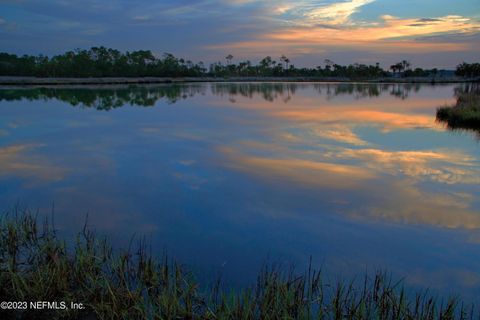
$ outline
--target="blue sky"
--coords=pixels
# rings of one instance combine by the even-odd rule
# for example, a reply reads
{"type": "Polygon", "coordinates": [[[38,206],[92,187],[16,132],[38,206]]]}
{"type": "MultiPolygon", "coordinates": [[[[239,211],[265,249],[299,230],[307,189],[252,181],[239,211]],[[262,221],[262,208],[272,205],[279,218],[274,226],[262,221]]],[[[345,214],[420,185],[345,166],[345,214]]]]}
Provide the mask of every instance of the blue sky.
{"type": "Polygon", "coordinates": [[[453,67],[461,61],[471,62],[480,60],[480,0],[423,0],[419,1],[407,0],[400,1],[388,0],[299,0],[295,1],[279,0],[262,1],[252,0],[167,0],[159,1],[143,0],[135,1],[117,0],[111,1],[89,0],[80,1],[72,0],[0,0],[0,50],[20,54],[55,54],[76,48],[85,48],[102,45],[125,50],[150,49],[157,55],[167,52],[193,60],[206,62],[223,61],[226,55],[232,54],[235,62],[248,59],[254,62],[267,55],[277,58],[284,53],[298,66],[316,66],[329,59],[337,63],[380,63],[385,66],[406,58],[415,66],[436,67],[453,67]]]}

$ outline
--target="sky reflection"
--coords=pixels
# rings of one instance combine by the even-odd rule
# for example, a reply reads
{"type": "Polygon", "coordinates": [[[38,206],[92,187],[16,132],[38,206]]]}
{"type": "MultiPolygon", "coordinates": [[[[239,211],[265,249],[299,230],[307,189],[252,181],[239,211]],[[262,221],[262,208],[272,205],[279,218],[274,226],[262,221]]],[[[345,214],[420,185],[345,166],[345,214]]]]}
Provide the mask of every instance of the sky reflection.
{"type": "Polygon", "coordinates": [[[461,290],[470,296],[478,295],[480,260],[477,255],[480,236],[479,192],[480,174],[478,143],[471,134],[453,134],[435,122],[435,108],[455,101],[455,86],[344,84],[243,83],[235,84],[204,84],[126,88],[119,87],[0,90],[0,200],[5,210],[18,202],[49,212],[54,202],[58,226],[65,232],[79,229],[87,213],[90,225],[123,243],[127,243],[133,234],[145,234],[159,254],[167,250],[204,274],[222,272],[231,284],[250,282],[263,261],[268,258],[304,266],[313,255],[315,265],[323,264],[327,273],[345,275],[363,273],[366,268],[385,268],[401,276],[414,285],[434,287],[442,292],[461,290]]]}

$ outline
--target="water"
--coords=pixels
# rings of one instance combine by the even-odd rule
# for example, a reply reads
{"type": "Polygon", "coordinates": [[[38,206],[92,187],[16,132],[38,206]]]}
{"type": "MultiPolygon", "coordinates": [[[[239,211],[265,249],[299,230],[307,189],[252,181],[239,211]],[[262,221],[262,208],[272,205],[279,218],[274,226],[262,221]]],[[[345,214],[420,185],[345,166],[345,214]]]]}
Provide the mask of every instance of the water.
{"type": "Polygon", "coordinates": [[[480,297],[480,202],[480,148],[475,133],[449,131],[435,121],[436,107],[455,103],[454,91],[462,85],[417,85],[253,83],[207,83],[137,87],[111,87],[20,89],[4,88],[0,89],[0,205],[6,211],[18,203],[47,214],[55,207],[56,227],[66,234],[79,231],[88,213],[88,224],[120,245],[127,245],[133,235],[145,235],[158,256],[166,252],[187,264],[201,276],[208,277],[221,273],[225,281],[234,286],[250,284],[263,263],[296,264],[302,271],[311,259],[331,279],[348,278],[378,269],[387,270],[413,287],[429,288],[441,294],[459,293],[468,298],[480,297]]]}

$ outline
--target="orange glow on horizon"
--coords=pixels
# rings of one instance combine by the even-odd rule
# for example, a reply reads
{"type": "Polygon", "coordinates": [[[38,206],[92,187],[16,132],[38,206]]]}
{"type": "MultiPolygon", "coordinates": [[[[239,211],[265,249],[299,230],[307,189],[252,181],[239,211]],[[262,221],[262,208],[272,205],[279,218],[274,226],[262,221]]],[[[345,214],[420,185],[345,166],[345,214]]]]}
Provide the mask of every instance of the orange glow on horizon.
{"type": "Polygon", "coordinates": [[[314,52],[321,53],[327,48],[349,48],[386,53],[410,52],[414,49],[416,53],[439,52],[454,52],[472,50],[474,43],[455,42],[445,38],[422,40],[422,37],[442,36],[456,34],[472,34],[480,32],[480,22],[460,16],[450,15],[433,19],[405,19],[384,15],[380,23],[360,24],[317,24],[311,21],[284,28],[273,32],[260,34],[251,40],[219,45],[208,46],[209,49],[230,49],[255,51],[259,54],[275,48],[288,49],[290,55],[310,53],[314,52]]]}

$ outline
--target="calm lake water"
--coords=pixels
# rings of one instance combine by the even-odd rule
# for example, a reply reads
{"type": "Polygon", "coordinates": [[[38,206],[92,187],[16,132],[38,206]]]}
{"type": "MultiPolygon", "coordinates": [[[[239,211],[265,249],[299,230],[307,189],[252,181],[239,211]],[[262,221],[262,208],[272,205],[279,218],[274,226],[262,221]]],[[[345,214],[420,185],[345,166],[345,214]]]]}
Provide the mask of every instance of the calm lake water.
{"type": "Polygon", "coordinates": [[[54,203],[56,227],[66,234],[80,231],[88,213],[88,224],[120,245],[127,245],[133,235],[144,235],[158,255],[167,252],[206,278],[221,273],[225,281],[234,286],[251,283],[264,262],[294,264],[302,271],[311,259],[330,279],[348,278],[378,269],[388,270],[412,287],[428,287],[442,294],[455,292],[467,297],[480,297],[480,146],[475,133],[449,131],[435,121],[436,107],[455,103],[455,90],[461,90],[465,85],[410,85],[275,83],[203,83],[195,84],[132,87],[108,87],[37,89],[0,89],[0,204],[4,211],[18,204],[49,214],[54,203]]]}

